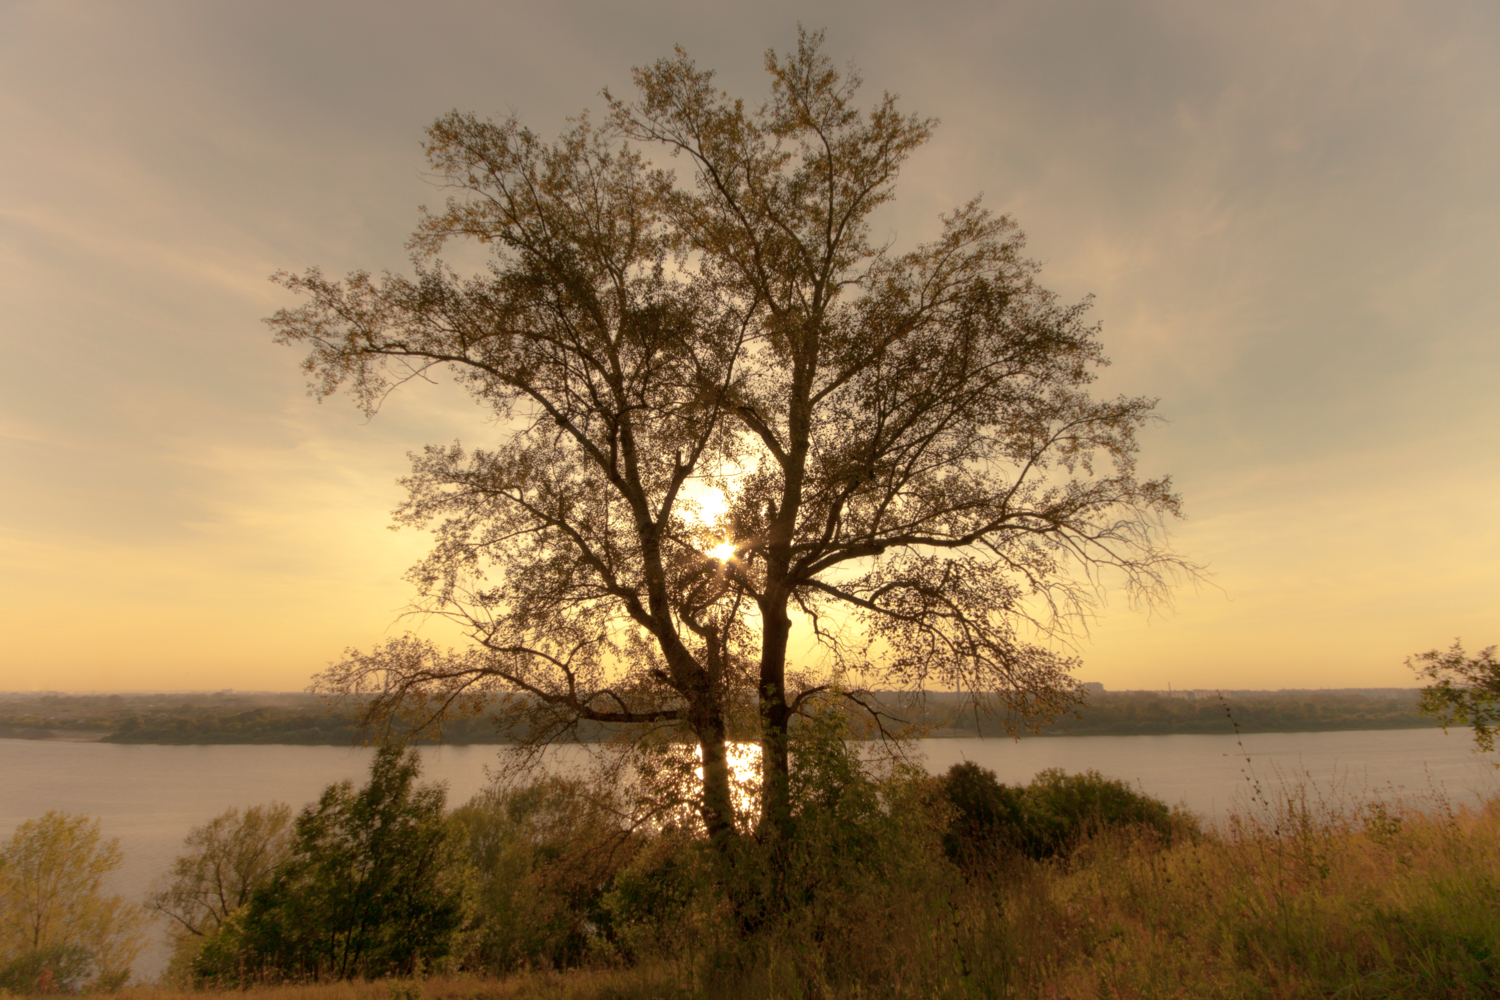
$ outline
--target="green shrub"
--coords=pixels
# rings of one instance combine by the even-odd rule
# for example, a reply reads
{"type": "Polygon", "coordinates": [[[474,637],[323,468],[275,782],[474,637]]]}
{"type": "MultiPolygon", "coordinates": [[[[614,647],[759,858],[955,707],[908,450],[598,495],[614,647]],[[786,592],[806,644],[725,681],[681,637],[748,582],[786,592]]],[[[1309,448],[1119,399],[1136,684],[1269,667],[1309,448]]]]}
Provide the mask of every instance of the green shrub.
{"type": "Polygon", "coordinates": [[[473,909],[461,958],[465,967],[476,971],[505,972],[527,967],[564,969],[578,964],[594,944],[610,918],[604,899],[622,865],[629,859],[636,844],[582,782],[551,777],[523,786],[493,788],[480,793],[453,813],[450,822],[469,866],[473,897],[473,909]]]}
{"type": "Polygon", "coordinates": [[[1176,816],[1163,802],[1133,790],[1123,781],[1108,779],[1093,770],[1071,775],[1059,769],[1042,770],[1027,787],[1008,786],[998,781],[995,773],[969,761],[953,765],[940,781],[943,795],[953,811],[942,845],[948,858],[970,869],[1016,852],[1037,860],[1067,853],[1088,836],[1107,828],[1133,827],[1151,830],[1167,843],[1181,827],[1195,825],[1186,816],[1176,816]]]}
{"type": "Polygon", "coordinates": [[[994,772],[971,762],[963,762],[952,766],[941,781],[943,794],[954,810],[943,838],[944,852],[949,859],[970,869],[999,852],[1022,849],[1027,832],[1026,803],[1024,790],[998,782],[994,772]]]}
{"type": "Polygon", "coordinates": [[[16,994],[62,993],[67,994],[76,993],[90,976],[93,963],[92,957],[87,949],[77,945],[54,945],[25,952],[0,967],[0,989],[16,994]]]}
{"type": "Polygon", "coordinates": [[[1026,850],[1031,857],[1042,857],[1065,853],[1087,836],[1106,828],[1135,827],[1152,830],[1165,841],[1171,840],[1174,827],[1170,808],[1161,801],[1134,790],[1123,781],[1105,778],[1093,770],[1070,775],[1059,769],[1049,769],[1038,773],[1025,790],[1026,850]]]}
{"type": "Polygon", "coordinates": [[[660,955],[678,956],[702,941],[700,913],[714,909],[718,898],[713,881],[713,862],[706,844],[672,829],[649,840],[615,876],[611,890],[601,899],[606,918],[601,925],[615,954],[629,963],[660,955]]]}

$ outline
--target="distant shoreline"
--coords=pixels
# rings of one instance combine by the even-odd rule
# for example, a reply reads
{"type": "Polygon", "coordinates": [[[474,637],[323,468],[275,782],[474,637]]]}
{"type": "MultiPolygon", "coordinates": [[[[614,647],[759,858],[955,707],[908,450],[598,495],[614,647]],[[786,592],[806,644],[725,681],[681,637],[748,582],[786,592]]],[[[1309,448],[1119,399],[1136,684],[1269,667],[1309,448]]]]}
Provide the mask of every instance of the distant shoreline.
{"type": "Polygon", "coordinates": [[[50,730],[26,727],[14,727],[0,726],[0,739],[65,742],[103,742],[110,734],[91,731],[71,730],[50,730]]]}
{"type": "MultiPolygon", "coordinates": [[[[239,694],[223,692],[209,695],[0,695],[0,739],[156,745],[309,745],[354,746],[364,742],[352,712],[330,708],[314,696],[303,694],[239,694]]],[[[1185,735],[1366,731],[1439,728],[1437,722],[1417,712],[1418,689],[1346,689],[1326,691],[1206,692],[1089,692],[1089,704],[1022,737],[1185,735]]],[[[916,697],[890,692],[875,693],[888,714],[925,730],[924,739],[1009,738],[1011,727],[1003,714],[975,711],[972,700],[943,691],[916,697]]],[[[499,731],[495,718],[477,715],[446,724],[440,741],[424,737],[420,742],[453,745],[505,745],[515,742],[499,731]]],[[[607,740],[610,731],[596,727],[581,732],[577,743],[607,740]]]]}

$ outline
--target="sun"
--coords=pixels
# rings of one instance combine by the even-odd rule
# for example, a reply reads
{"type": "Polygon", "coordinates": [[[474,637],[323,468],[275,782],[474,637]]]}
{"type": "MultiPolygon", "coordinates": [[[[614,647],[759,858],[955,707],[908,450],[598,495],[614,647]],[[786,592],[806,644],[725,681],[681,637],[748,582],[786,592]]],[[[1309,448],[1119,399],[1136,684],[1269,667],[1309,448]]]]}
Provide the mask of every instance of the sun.
{"type": "Polygon", "coordinates": [[[708,551],[709,556],[721,562],[726,562],[732,559],[735,555],[736,547],[732,541],[727,540],[715,546],[708,551]]]}

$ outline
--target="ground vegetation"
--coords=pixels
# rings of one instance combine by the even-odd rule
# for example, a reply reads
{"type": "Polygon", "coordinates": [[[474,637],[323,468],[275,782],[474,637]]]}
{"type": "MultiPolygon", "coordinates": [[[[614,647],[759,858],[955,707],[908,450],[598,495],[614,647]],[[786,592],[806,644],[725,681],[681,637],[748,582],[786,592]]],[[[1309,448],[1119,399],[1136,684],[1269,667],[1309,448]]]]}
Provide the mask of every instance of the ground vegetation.
{"type": "MultiPolygon", "coordinates": [[[[777,869],[748,859],[732,884],[703,830],[669,817],[635,826],[614,789],[576,778],[501,784],[452,811],[393,808],[416,788],[398,750],[381,756],[365,789],[336,786],[300,815],[344,818],[299,826],[299,839],[323,848],[290,851],[283,886],[323,885],[328,903],[303,898],[291,924],[296,942],[347,940],[347,913],[393,897],[385,888],[399,882],[407,899],[463,899],[458,908],[431,907],[376,940],[426,942],[421,962],[394,957],[339,966],[327,952],[315,965],[298,946],[262,947],[259,964],[234,964],[235,994],[285,1000],[475,1000],[486,997],[821,997],[1241,997],[1481,998],[1500,988],[1500,801],[1343,799],[1296,776],[1248,774],[1238,808],[1213,826],[1096,774],[1043,773],[1024,786],[1007,786],[972,764],[932,777],[891,756],[873,760],[844,738],[837,714],[799,728],[792,772],[799,835],[777,869]],[[795,887],[793,906],[769,906],[756,878],[795,887]],[[440,856],[413,849],[439,829],[452,850],[440,856]],[[345,808],[360,795],[376,806],[358,821],[345,808]],[[393,853],[359,829],[392,830],[393,853]],[[310,880],[305,873],[315,855],[330,875],[310,880]],[[403,865],[410,871],[394,880],[376,874],[403,865]]],[[[245,955],[259,892],[222,923],[245,955]]],[[[57,962],[49,988],[79,986],[57,962]]],[[[197,847],[173,871],[196,871],[197,847]]],[[[290,914],[270,893],[262,907],[290,914]]],[[[142,1000],[175,994],[132,990],[142,1000]]]]}

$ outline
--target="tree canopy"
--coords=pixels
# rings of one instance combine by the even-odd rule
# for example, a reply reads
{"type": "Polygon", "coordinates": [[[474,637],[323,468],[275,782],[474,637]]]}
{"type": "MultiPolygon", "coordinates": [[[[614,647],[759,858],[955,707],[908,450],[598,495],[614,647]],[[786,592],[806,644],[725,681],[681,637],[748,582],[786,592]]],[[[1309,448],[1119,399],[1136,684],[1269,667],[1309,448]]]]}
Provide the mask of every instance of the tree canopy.
{"type": "Polygon", "coordinates": [[[409,636],[348,656],[319,679],[323,690],[371,695],[372,716],[415,710],[434,720],[509,696],[533,739],[559,738],[584,721],[678,732],[698,743],[703,761],[700,817],[714,836],[736,830],[725,744],[740,717],[762,749],[759,834],[779,837],[790,821],[787,738],[793,716],[835,688],[857,698],[855,678],[969,691],[1020,719],[1048,718],[1077,702],[1074,662],[1048,642],[1092,610],[1107,582],[1149,602],[1187,565],[1165,547],[1162,524],[1180,512],[1170,481],[1135,476],[1136,433],[1152,414],[1153,399],[1094,399],[1087,387],[1105,360],[1085,302],[1064,303],[1041,285],[1016,223],[970,200],[943,217],[933,240],[904,250],[877,240],[871,224],[910,155],[931,137],[935,120],[902,111],[891,93],[861,108],[857,73],[834,66],[818,33],[801,32],[794,53],[766,55],[771,94],[757,107],[723,93],[683,51],[635,72],[633,99],[606,94],[607,115],[581,118],[550,144],[512,118],[496,121],[454,111],[428,129],[427,159],[454,193],[440,210],[425,211],[411,241],[413,273],[328,279],[317,270],[277,278],[308,300],[269,319],[279,341],[308,348],[304,366],[319,395],[346,388],[369,413],[399,384],[442,367],[498,418],[498,439],[484,447],[430,446],[415,457],[398,523],[433,529],[432,553],[412,571],[421,609],[460,622],[474,645],[455,652],[409,636]],[[439,254],[453,240],[476,242],[492,253],[487,271],[461,276],[439,254]],[[793,627],[809,630],[827,653],[827,669],[787,662],[793,627]]]}

